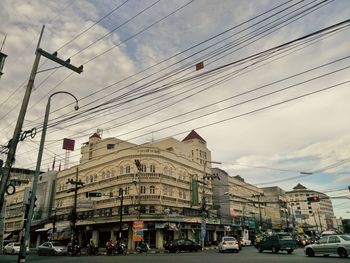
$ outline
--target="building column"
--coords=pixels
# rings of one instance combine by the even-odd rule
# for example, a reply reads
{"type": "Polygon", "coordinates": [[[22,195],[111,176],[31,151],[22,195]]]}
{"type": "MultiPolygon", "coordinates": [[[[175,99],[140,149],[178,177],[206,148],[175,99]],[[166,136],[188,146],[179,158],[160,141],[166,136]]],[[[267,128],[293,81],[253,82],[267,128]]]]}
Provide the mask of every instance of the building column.
{"type": "Polygon", "coordinates": [[[156,244],[155,244],[157,249],[162,249],[164,248],[164,244],[163,229],[156,229],[156,244]]]}
{"type": "Polygon", "coordinates": [[[111,235],[110,239],[112,240],[116,240],[116,234],[114,229],[111,229],[111,235]]]}
{"type": "Polygon", "coordinates": [[[92,233],[92,239],[94,243],[98,248],[99,246],[99,234],[98,230],[93,230],[92,233]]]}
{"type": "Polygon", "coordinates": [[[133,228],[132,224],[131,224],[128,229],[128,241],[127,248],[130,250],[134,250],[135,248],[135,243],[133,241],[133,228]]]}
{"type": "Polygon", "coordinates": [[[36,246],[37,249],[38,247],[41,243],[41,234],[39,233],[37,237],[36,246]]]}

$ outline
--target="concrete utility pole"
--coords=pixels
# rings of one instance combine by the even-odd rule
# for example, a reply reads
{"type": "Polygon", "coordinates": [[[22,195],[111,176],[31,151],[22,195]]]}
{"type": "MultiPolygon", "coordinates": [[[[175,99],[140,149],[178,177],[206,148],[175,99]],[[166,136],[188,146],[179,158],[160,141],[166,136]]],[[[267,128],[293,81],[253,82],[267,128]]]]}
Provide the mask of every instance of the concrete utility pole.
{"type": "Polygon", "coordinates": [[[260,197],[265,195],[263,194],[257,194],[259,195],[254,195],[251,197],[256,197],[258,200],[259,216],[259,225],[261,231],[262,228],[262,219],[261,206],[260,197]]]}
{"type": "Polygon", "coordinates": [[[121,187],[119,190],[120,206],[120,212],[119,233],[119,240],[121,243],[122,239],[122,228],[123,212],[123,203],[124,195],[124,191],[121,187]]]}
{"type": "Polygon", "coordinates": [[[75,186],[73,188],[68,190],[67,193],[72,192],[74,192],[74,200],[73,207],[71,215],[71,233],[72,231],[71,240],[73,246],[76,240],[76,231],[77,211],[77,198],[78,190],[82,188],[84,184],[81,180],[78,180],[79,170],[77,166],[76,168],[76,176],[75,180],[69,179],[68,180],[66,183],[68,184],[69,183],[75,186]]]}
{"type": "Polygon", "coordinates": [[[0,210],[1,212],[4,202],[4,197],[6,188],[10,177],[10,173],[12,165],[14,161],[17,147],[20,137],[25,116],[28,105],[35,78],[40,60],[40,54],[38,51],[41,41],[44,30],[45,27],[43,25],[40,35],[35,54],[36,55],[26,90],[23,100],[19,115],[14,132],[13,136],[9,144],[9,149],[7,157],[3,171],[3,174],[1,178],[0,187],[0,210]]]}

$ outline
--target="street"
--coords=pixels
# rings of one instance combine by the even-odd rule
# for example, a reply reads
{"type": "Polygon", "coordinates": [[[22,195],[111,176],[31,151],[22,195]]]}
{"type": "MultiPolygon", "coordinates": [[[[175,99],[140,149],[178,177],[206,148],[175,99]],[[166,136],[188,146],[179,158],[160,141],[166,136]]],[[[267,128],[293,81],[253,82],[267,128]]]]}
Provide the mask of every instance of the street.
{"type": "MultiPolygon", "coordinates": [[[[64,261],[65,263],[82,262],[102,262],[107,263],[111,262],[116,263],[120,262],[145,263],[167,262],[168,263],[185,263],[189,262],[194,263],[230,263],[234,262],[255,263],[259,262],[278,263],[287,263],[298,262],[309,263],[322,262],[327,263],[331,261],[337,262],[350,262],[349,258],[345,259],[339,258],[338,256],[326,257],[318,257],[310,258],[305,256],[302,249],[298,249],[290,255],[284,252],[276,254],[269,252],[258,253],[258,251],[253,247],[245,247],[238,253],[219,253],[218,250],[210,250],[194,253],[180,253],[174,254],[170,253],[150,254],[130,254],[126,256],[86,256],[84,255],[80,257],[56,256],[44,256],[30,255],[26,257],[26,262],[43,262],[55,263],[64,261]]],[[[7,255],[0,255],[0,263],[13,263],[17,262],[17,256],[7,255]]]]}

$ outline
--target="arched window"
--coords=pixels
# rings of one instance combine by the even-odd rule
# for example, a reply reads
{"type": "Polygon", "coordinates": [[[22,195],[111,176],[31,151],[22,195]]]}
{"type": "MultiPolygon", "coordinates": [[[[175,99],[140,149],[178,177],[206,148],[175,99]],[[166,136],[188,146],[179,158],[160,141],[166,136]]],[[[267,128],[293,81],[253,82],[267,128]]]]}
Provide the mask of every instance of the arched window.
{"type": "Polygon", "coordinates": [[[155,166],[156,165],[152,164],[150,166],[150,171],[151,173],[155,173],[155,166]]]}
{"type": "Polygon", "coordinates": [[[93,177],[94,176],[90,175],[90,183],[94,182],[93,181],[93,177]]]}
{"type": "Polygon", "coordinates": [[[141,170],[142,172],[146,172],[147,170],[146,165],[145,164],[141,164],[141,170]]]}
{"type": "Polygon", "coordinates": [[[141,194],[145,194],[146,192],[146,187],[145,186],[141,186],[140,188],[140,192],[141,194]]]}
{"type": "Polygon", "coordinates": [[[94,176],[94,180],[96,183],[97,179],[97,174],[95,174],[94,176]]]}
{"type": "Polygon", "coordinates": [[[122,166],[120,166],[120,174],[124,174],[124,167],[122,166]]]}
{"type": "Polygon", "coordinates": [[[131,166],[127,165],[125,170],[127,171],[125,171],[127,175],[128,174],[130,173],[130,167],[131,166]]]}
{"type": "Polygon", "coordinates": [[[155,194],[155,186],[151,185],[150,188],[150,194],[155,194]]]}

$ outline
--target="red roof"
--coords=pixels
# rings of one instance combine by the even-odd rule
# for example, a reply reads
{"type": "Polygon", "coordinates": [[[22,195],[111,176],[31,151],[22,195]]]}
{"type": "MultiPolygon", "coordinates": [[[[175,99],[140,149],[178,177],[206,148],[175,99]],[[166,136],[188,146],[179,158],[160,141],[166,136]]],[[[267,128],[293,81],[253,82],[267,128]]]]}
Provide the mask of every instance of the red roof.
{"type": "Polygon", "coordinates": [[[96,133],[93,134],[93,135],[89,137],[89,139],[93,138],[97,138],[101,139],[100,135],[99,135],[96,133]]]}
{"type": "Polygon", "coordinates": [[[206,142],[198,133],[193,130],[181,141],[191,140],[194,139],[198,139],[206,143],[206,142]]]}

